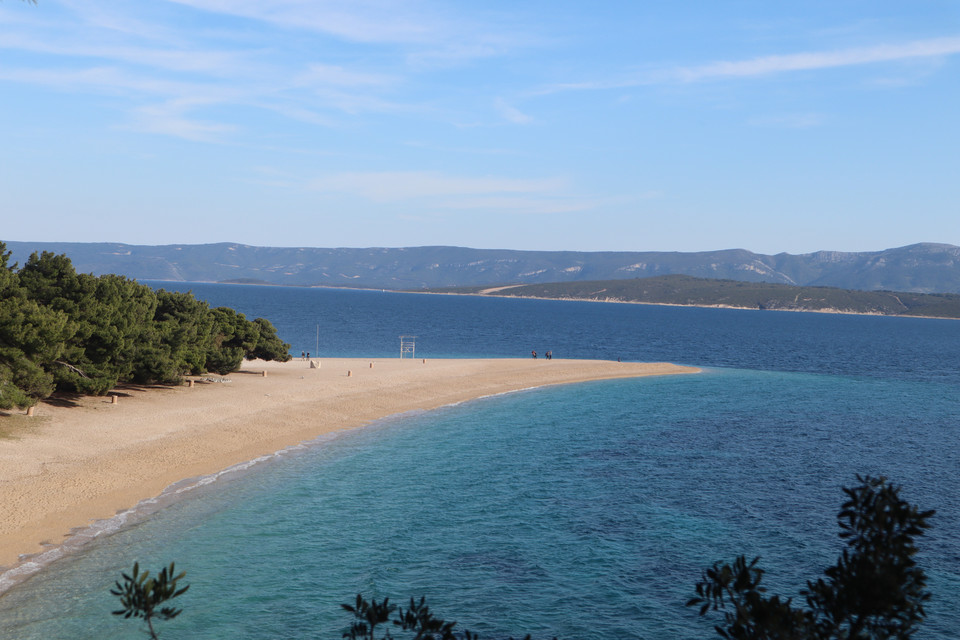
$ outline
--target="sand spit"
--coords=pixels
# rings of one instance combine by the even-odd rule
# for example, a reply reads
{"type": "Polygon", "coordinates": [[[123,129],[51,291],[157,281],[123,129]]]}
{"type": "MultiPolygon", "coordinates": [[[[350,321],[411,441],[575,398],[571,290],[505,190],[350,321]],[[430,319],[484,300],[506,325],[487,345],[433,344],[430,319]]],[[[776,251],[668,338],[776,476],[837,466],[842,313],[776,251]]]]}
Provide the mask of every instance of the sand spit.
{"type": "Polygon", "coordinates": [[[535,387],[593,380],[696,372],[694,368],[662,363],[621,363],[608,361],[508,359],[321,359],[310,363],[299,359],[286,363],[248,361],[239,373],[195,378],[193,386],[118,388],[116,402],[110,397],[82,397],[73,402],[47,402],[38,406],[32,419],[19,415],[0,418],[0,565],[10,568],[24,560],[24,554],[35,554],[59,545],[73,528],[84,527],[161,494],[165,488],[183,479],[207,475],[334,431],[358,427],[390,415],[415,410],[426,410],[484,396],[535,387]]]}

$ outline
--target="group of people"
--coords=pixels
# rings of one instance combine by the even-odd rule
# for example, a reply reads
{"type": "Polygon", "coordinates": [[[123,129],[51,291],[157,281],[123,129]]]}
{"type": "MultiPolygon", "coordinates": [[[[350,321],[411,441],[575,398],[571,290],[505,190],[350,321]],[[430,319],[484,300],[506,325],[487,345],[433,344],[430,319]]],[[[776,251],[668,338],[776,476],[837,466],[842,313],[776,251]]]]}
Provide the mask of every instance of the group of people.
{"type": "MultiPolygon", "coordinates": [[[[544,357],[545,359],[550,360],[552,359],[552,351],[549,350],[545,352],[544,357]]],[[[537,359],[538,355],[535,349],[531,351],[532,357],[533,359],[537,359]]]]}
{"type": "Polygon", "coordinates": [[[301,354],[301,360],[309,360],[310,358],[310,354],[311,353],[302,351],[301,354]]]}

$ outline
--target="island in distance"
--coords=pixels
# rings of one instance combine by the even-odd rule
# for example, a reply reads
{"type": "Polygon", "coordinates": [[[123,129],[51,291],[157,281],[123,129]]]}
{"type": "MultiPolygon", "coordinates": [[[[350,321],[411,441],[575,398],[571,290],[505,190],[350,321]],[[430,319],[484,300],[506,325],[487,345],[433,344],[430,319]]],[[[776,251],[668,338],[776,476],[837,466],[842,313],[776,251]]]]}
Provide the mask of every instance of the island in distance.
{"type": "Polygon", "coordinates": [[[728,280],[697,278],[682,274],[637,279],[515,285],[496,287],[460,287],[431,290],[437,293],[449,293],[554,299],[677,305],[682,306],[723,307],[747,309],[826,312],[946,318],[960,318],[960,294],[925,294],[905,292],[848,290],[830,287],[806,287],[767,283],[757,283],[728,280]]]}

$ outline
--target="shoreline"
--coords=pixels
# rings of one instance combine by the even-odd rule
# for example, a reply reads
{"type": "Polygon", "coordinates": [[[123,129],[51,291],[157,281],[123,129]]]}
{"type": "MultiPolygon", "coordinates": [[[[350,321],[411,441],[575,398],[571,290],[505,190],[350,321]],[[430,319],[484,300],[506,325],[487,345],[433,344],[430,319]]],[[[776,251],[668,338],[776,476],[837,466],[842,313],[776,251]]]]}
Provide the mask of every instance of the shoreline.
{"type": "Polygon", "coordinates": [[[0,593],[96,536],[116,530],[146,505],[155,511],[171,490],[252,465],[296,446],[406,412],[430,410],[488,396],[546,386],[609,379],[699,372],[697,368],[661,363],[640,363],[587,360],[479,359],[404,359],[333,358],[316,360],[320,368],[310,368],[310,362],[296,359],[286,363],[252,361],[230,376],[193,377],[194,386],[162,387],[123,386],[111,392],[118,397],[82,397],[75,400],[54,399],[37,406],[35,417],[16,415],[0,419],[0,504],[0,593]]]}
{"type": "Polygon", "coordinates": [[[492,293],[468,293],[388,289],[383,288],[322,285],[292,285],[263,282],[259,283],[250,283],[214,281],[189,281],[155,280],[149,282],[165,282],[190,284],[195,282],[199,284],[258,286],[363,291],[410,294],[466,296],[490,298],[545,300],[626,304],[688,308],[719,309],[728,309],[750,311],[767,311],[801,313],[815,313],[833,315],[845,315],[875,317],[908,318],[939,320],[960,320],[958,317],[847,311],[833,308],[815,309],[761,309],[754,307],[738,306],[722,304],[702,305],[630,300],[565,297],[559,298],[535,296],[515,296],[499,294],[492,292],[526,285],[507,285],[487,289],[492,293]]]}
{"type": "MultiPolygon", "coordinates": [[[[831,308],[821,309],[761,309],[754,307],[737,306],[721,304],[709,305],[700,305],[630,300],[565,297],[559,298],[536,296],[515,296],[492,293],[465,293],[434,291],[398,291],[386,290],[398,293],[417,293],[431,295],[467,296],[489,298],[540,300],[567,302],[586,302],[606,304],[627,304],[686,308],[719,309],[766,312],[811,313],[831,315],[843,315],[873,317],[926,319],[931,320],[960,320],[956,317],[877,313],[848,311],[831,308]]],[[[522,285],[510,285],[496,289],[504,289],[522,285]]]]}

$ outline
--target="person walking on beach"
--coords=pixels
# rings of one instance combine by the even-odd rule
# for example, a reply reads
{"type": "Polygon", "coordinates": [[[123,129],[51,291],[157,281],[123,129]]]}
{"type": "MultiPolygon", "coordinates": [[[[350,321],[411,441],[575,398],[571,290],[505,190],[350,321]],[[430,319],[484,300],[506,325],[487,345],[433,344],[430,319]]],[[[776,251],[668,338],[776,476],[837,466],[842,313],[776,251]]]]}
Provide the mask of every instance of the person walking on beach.
{"type": "Polygon", "coordinates": [[[549,351],[545,352],[545,357],[547,360],[551,360],[552,358],[552,351],[548,350],[549,351]]]}
{"type": "Polygon", "coordinates": [[[534,350],[531,351],[532,357],[533,359],[537,359],[537,352],[534,350]]]}
{"type": "Polygon", "coordinates": [[[301,360],[306,360],[306,356],[304,351],[302,351],[301,354],[301,360]]]}

